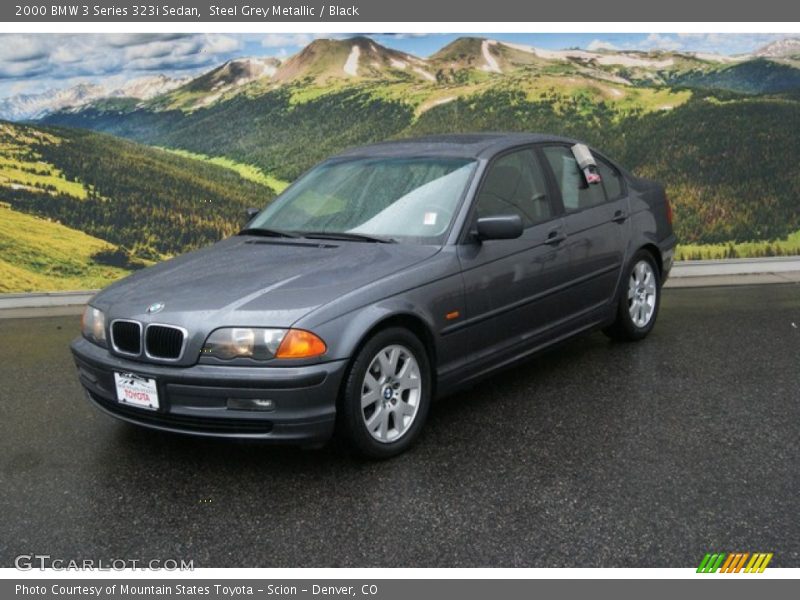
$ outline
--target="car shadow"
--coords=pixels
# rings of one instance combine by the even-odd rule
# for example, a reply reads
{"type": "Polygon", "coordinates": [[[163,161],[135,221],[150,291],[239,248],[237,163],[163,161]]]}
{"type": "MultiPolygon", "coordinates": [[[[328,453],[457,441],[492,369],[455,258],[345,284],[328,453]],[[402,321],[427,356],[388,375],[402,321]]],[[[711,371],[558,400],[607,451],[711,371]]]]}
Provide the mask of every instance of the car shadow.
{"type": "MultiPolygon", "coordinates": [[[[329,470],[334,464],[339,468],[363,469],[381,463],[356,456],[335,438],[321,447],[307,448],[253,440],[237,440],[199,437],[155,431],[119,421],[116,431],[117,452],[122,451],[140,455],[147,460],[167,457],[172,464],[179,462],[189,466],[202,462],[204,470],[213,471],[219,469],[243,471],[250,470],[295,473],[329,470]]],[[[575,364],[583,361],[587,355],[599,351],[613,351],[615,345],[599,334],[585,334],[554,347],[523,362],[495,373],[464,389],[437,399],[433,404],[420,442],[411,451],[397,458],[418,452],[421,448],[435,454],[435,447],[425,448],[426,444],[436,444],[435,440],[426,440],[428,430],[447,427],[453,419],[472,421],[480,414],[478,421],[491,416],[497,423],[508,406],[535,401],[538,383],[544,378],[549,382],[574,375],[575,364]]],[[[464,452],[472,443],[465,441],[464,452]]]]}

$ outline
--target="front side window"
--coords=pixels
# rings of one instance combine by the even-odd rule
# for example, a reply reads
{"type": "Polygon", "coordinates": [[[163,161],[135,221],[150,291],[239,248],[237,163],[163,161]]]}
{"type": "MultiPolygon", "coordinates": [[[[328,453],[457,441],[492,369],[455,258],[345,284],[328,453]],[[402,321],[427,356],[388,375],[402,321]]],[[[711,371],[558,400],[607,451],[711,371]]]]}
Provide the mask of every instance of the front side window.
{"type": "Polygon", "coordinates": [[[406,242],[425,243],[440,243],[448,229],[475,167],[475,161],[461,158],[429,157],[403,158],[360,158],[336,160],[318,166],[305,175],[279,197],[250,224],[250,228],[268,228],[302,235],[315,233],[368,235],[406,242]]]}
{"type": "Polygon", "coordinates": [[[546,158],[554,174],[556,182],[560,190],[564,208],[568,212],[572,212],[604,203],[606,198],[602,185],[596,184],[588,185],[570,149],[563,146],[549,146],[542,148],[546,158]]]}
{"type": "Polygon", "coordinates": [[[491,164],[478,194],[476,208],[478,218],[482,217],[517,214],[521,217],[525,227],[547,220],[553,216],[552,206],[547,195],[546,179],[534,152],[530,148],[509,153],[499,158],[491,164]]]}

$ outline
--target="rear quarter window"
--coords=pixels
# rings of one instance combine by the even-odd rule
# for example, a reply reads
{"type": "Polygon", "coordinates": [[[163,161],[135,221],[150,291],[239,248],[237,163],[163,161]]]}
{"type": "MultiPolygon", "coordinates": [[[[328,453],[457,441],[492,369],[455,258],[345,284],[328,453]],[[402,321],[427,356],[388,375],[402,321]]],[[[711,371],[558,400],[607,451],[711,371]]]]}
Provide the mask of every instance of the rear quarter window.
{"type": "Polygon", "coordinates": [[[602,179],[602,184],[608,199],[611,200],[618,198],[623,194],[623,188],[621,178],[621,174],[612,166],[601,158],[597,158],[597,163],[598,171],[602,179]]]}
{"type": "Polygon", "coordinates": [[[566,212],[572,212],[599,205],[606,201],[606,196],[602,185],[588,185],[570,149],[564,146],[548,146],[543,148],[543,152],[552,171],[561,195],[563,205],[566,212]]]}

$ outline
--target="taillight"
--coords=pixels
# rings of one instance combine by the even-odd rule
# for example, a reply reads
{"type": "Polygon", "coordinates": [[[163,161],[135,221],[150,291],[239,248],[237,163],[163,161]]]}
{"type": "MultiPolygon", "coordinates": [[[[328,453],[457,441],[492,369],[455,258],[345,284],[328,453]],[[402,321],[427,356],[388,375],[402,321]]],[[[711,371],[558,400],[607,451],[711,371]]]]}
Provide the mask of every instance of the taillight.
{"type": "Polygon", "coordinates": [[[671,204],[668,197],[665,192],[664,197],[665,204],[667,221],[671,226],[673,223],[673,212],[671,204]]]}

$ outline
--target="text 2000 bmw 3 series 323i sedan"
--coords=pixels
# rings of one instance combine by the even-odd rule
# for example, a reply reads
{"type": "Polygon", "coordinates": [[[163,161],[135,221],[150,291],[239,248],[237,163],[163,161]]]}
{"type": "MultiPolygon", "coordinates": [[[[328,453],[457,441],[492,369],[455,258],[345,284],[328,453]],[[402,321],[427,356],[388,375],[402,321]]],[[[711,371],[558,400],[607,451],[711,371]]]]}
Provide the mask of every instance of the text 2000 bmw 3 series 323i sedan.
{"type": "Polygon", "coordinates": [[[407,449],[418,437],[434,396],[445,394],[579,332],[599,327],[615,339],[640,340],[652,330],[658,313],[661,287],[672,265],[675,244],[669,203],[660,184],[633,176],[611,160],[574,140],[534,134],[478,134],[445,136],[390,142],[349,150],[313,168],[252,219],[238,235],[139,272],[97,293],[85,310],[81,336],[71,344],[81,381],[94,405],[126,421],[161,430],[199,435],[260,439],[316,446],[336,433],[363,455],[386,458],[407,449]]]}

